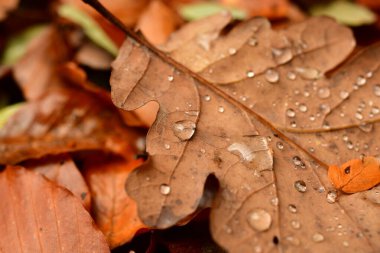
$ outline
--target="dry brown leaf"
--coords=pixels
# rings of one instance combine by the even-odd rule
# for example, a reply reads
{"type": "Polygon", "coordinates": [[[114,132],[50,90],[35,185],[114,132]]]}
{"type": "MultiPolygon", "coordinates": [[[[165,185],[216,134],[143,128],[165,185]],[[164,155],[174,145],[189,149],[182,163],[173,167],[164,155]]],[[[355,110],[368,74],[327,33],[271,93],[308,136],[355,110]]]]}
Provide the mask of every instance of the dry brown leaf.
{"type": "Polygon", "coordinates": [[[119,246],[131,240],[137,231],[146,227],[139,219],[137,213],[137,207],[135,202],[129,198],[125,191],[125,182],[130,172],[137,167],[142,164],[142,160],[126,160],[120,157],[110,156],[98,155],[84,161],[83,167],[85,177],[89,185],[92,194],[94,218],[96,223],[102,232],[104,233],[111,248],[119,246]]]}
{"type": "MultiPolygon", "coordinates": [[[[175,59],[188,67],[191,71],[176,63],[154,49],[147,50],[128,40],[124,44],[114,64],[111,80],[113,101],[120,108],[132,110],[152,100],[157,101],[160,106],[157,118],[147,135],[147,150],[152,158],[129,176],[127,184],[128,194],[137,200],[140,218],[149,226],[161,228],[172,226],[196,210],[202,197],[204,184],[209,175],[214,174],[219,181],[220,187],[211,212],[211,231],[217,242],[231,252],[273,251],[294,252],[374,252],[380,250],[380,243],[376,238],[378,231],[380,210],[359,194],[341,195],[336,202],[323,160],[327,157],[314,155],[317,148],[327,148],[315,136],[324,137],[322,119],[328,113],[321,111],[320,106],[326,98],[335,105],[339,104],[340,90],[335,88],[339,80],[348,77],[343,84],[351,85],[358,82],[359,75],[366,75],[367,88],[371,79],[372,89],[377,90],[374,80],[379,80],[375,57],[350,63],[329,79],[322,75],[335,67],[349,55],[355,44],[350,30],[327,18],[312,18],[285,30],[271,31],[268,21],[259,18],[241,24],[225,35],[220,31],[227,25],[229,17],[222,15],[194,23],[197,30],[191,24],[183,31],[199,31],[190,33],[179,31],[163,49],[175,59]],[[311,128],[317,126],[319,132],[308,138],[302,137],[306,127],[311,128]],[[306,147],[301,148],[298,143],[309,143],[314,151],[307,151],[306,147]],[[310,122],[310,113],[318,113],[320,118],[310,122]],[[289,132],[294,130],[300,130],[296,135],[289,132]],[[290,140],[288,135],[297,140],[297,143],[290,140]],[[210,26],[213,22],[217,23],[217,28],[210,26]],[[292,106],[297,112],[289,111],[292,106]],[[326,85],[329,89],[326,96],[326,85]]],[[[378,46],[369,49],[368,54],[377,55],[378,46]]],[[[349,155],[334,155],[337,163],[349,155]]],[[[367,153],[376,153],[376,147],[370,146],[367,153]]],[[[354,158],[359,153],[351,152],[354,158]]]]}
{"type": "Polygon", "coordinates": [[[1,199],[0,210],[0,214],[2,221],[0,225],[1,241],[0,239],[0,248],[2,252],[79,252],[83,251],[90,252],[110,252],[108,246],[104,237],[100,231],[94,227],[91,217],[81,204],[79,200],[68,191],[47,180],[42,176],[37,173],[18,167],[14,167],[8,166],[6,170],[0,173],[0,195],[1,199]]]}
{"type": "Polygon", "coordinates": [[[89,189],[83,177],[74,162],[69,155],[65,154],[61,154],[63,155],[45,157],[45,158],[37,160],[30,160],[23,163],[23,167],[30,169],[39,173],[43,175],[50,180],[72,192],[82,203],[87,210],[90,210],[91,204],[91,197],[89,189]]]}
{"type": "Polygon", "coordinates": [[[0,3],[0,21],[6,18],[8,12],[14,9],[18,6],[19,2],[19,0],[1,0],[0,3]]]}
{"type": "Polygon", "coordinates": [[[161,44],[165,43],[172,32],[178,27],[181,22],[181,20],[177,13],[171,8],[166,5],[161,1],[157,0],[152,0],[149,4],[147,8],[141,15],[136,26],[152,44],[161,44]]]}

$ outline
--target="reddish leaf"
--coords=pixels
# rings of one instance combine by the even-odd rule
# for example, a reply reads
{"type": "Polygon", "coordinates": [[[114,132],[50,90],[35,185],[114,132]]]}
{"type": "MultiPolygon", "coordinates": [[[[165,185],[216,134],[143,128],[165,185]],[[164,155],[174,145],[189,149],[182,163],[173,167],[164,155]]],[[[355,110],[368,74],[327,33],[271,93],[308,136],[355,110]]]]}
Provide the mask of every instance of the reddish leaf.
{"type": "Polygon", "coordinates": [[[23,169],[19,167],[13,167],[9,166],[0,175],[0,216],[2,221],[0,224],[0,248],[2,252],[66,252],[70,253],[75,252],[110,252],[105,239],[101,232],[94,227],[93,222],[91,218],[78,199],[65,189],[58,186],[37,173],[23,169]]]}
{"type": "Polygon", "coordinates": [[[96,223],[105,235],[111,248],[119,246],[131,240],[137,231],[146,227],[139,219],[137,213],[137,207],[135,202],[126,194],[125,187],[125,182],[130,172],[143,162],[140,160],[126,160],[122,158],[113,156],[97,155],[91,159],[86,159],[83,166],[85,171],[85,177],[89,185],[92,194],[94,218],[96,223]]]}

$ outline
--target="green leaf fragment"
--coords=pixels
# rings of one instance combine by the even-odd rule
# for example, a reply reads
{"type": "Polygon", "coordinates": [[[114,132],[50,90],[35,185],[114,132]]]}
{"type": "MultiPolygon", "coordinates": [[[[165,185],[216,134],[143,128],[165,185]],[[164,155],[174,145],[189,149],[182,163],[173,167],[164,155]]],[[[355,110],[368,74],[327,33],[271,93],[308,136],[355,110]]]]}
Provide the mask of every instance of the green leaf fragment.
{"type": "Polygon", "coordinates": [[[80,26],[83,30],[86,36],[90,39],[96,44],[110,53],[115,56],[117,55],[118,49],[114,42],[110,38],[102,29],[96,22],[93,18],[84,12],[72,5],[68,4],[64,4],[59,7],[58,12],[59,15],[75,23],[80,26]]]}
{"type": "Polygon", "coordinates": [[[7,42],[5,46],[5,48],[1,58],[1,64],[4,65],[10,66],[14,64],[16,62],[23,56],[30,41],[43,31],[47,26],[45,25],[35,25],[37,26],[32,26],[26,29],[22,32],[11,37],[7,42]]]}
{"type": "Polygon", "coordinates": [[[230,12],[233,18],[238,20],[242,20],[246,18],[247,17],[247,13],[243,10],[233,7],[226,6],[216,3],[208,2],[204,2],[206,3],[200,3],[188,4],[181,7],[179,11],[181,16],[186,20],[193,21],[191,20],[196,20],[204,18],[208,16],[216,14],[223,11],[227,11],[230,12]]]}
{"type": "Polygon", "coordinates": [[[10,105],[1,109],[0,110],[0,128],[2,128],[10,117],[19,110],[24,103],[18,103],[16,104],[10,105]]]}
{"type": "Polygon", "coordinates": [[[353,26],[358,26],[370,24],[374,23],[376,20],[376,15],[372,11],[365,7],[356,3],[347,1],[335,1],[328,4],[318,5],[312,6],[310,10],[311,14],[315,16],[325,15],[334,18],[339,22],[346,25],[353,26]]]}

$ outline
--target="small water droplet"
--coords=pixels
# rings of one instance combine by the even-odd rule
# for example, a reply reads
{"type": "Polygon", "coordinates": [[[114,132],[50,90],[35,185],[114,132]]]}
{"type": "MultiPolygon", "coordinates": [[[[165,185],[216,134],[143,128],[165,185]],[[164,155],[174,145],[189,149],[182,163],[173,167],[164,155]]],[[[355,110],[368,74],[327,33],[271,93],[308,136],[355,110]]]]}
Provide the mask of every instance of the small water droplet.
{"type": "Polygon", "coordinates": [[[252,46],[256,46],[258,43],[257,39],[254,37],[250,38],[248,41],[248,45],[252,46]]]}
{"type": "Polygon", "coordinates": [[[292,213],[296,213],[297,211],[297,209],[295,205],[291,204],[288,205],[288,210],[292,213]]]}
{"type": "Polygon", "coordinates": [[[290,71],[286,73],[288,74],[286,75],[289,80],[295,80],[296,78],[296,74],[293,72],[290,71]]]}
{"type": "Polygon", "coordinates": [[[276,48],[272,48],[272,54],[277,64],[283,64],[289,61],[293,58],[293,56],[292,52],[290,48],[286,48],[280,49],[276,48]]]}
{"type": "Polygon", "coordinates": [[[310,121],[315,121],[315,119],[316,119],[314,115],[310,115],[309,118],[310,121]]]}
{"type": "Polygon", "coordinates": [[[250,70],[246,72],[246,76],[249,78],[253,78],[255,75],[256,74],[252,71],[250,70]]]}
{"type": "Polygon", "coordinates": [[[314,153],[315,151],[316,150],[312,147],[309,147],[308,151],[309,149],[309,152],[314,153]]]}
{"type": "Polygon", "coordinates": [[[331,110],[329,105],[327,104],[320,104],[319,108],[322,113],[326,114],[330,112],[331,110]]]}
{"type": "Polygon", "coordinates": [[[354,147],[353,143],[350,141],[348,141],[346,145],[349,150],[352,150],[354,147]]]}
{"type": "Polygon", "coordinates": [[[324,186],[320,186],[319,188],[318,186],[318,191],[319,193],[323,193],[325,191],[325,187],[324,186]]]}
{"type": "Polygon", "coordinates": [[[209,102],[211,100],[211,96],[209,95],[205,95],[204,97],[204,101],[209,102]]]}
{"type": "Polygon", "coordinates": [[[277,141],[276,146],[279,150],[283,150],[284,148],[284,146],[282,142],[278,142],[277,141]]]}
{"type": "Polygon", "coordinates": [[[299,110],[302,112],[307,112],[308,109],[306,105],[302,103],[299,105],[299,110]]]}
{"type": "Polygon", "coordinates": [[[297,220],[292,220],[291,222],[291,226],[295,229],[300,229],[301,225],[301,223],[297,220]]]}
{"type": "Polygon", "coordinates": [[[257,253],[261,253],[262,252],[262,248],[259,246],[255,246],[254,248],[254,252],[257,253]]]}
{"type": "Polygon", "coordinates": [[[320,77],[320,73],[317,69],[311,68],[306,68],[299,67],[295,68],[295,70],[302,78],[311,80],[314,79],[318,79],[320,77]]]}
{"type": "Polygon", "coordinates": [[[338,195],[337,196],[337,191],[333,190],[331,190],[327,192],[326,199],[328,203],[332,204],[336,202],[338,195]]]}
{"type": "Polygon", "coordinates": [[[375,86],[374,84],[373,91],[376,96],[380,96],[380,84],[376,84],[375,86]]]}
{"type": "Polygon", "coordinates": [[[288,110],[287,108],[286,114],[288,117],[293,118],[296,116],[296,113],[293,109],[289,108],[288,110]]]}
{"type": "Polygon", "coordinates": [[[297,126],[296,122],[295,121],[291,121],[290,124],[290,125],[292,128],[296,128],[297,126]]]}
{"type": "Polygon", "coordinates": [[[369,123],[362,123],[359,125],[359,129],[363,131],[363,132],[370,133],[373,129],[373,124],[369,123]]]}
{"type": "Polygon", "coordinates": [[[368,78],[372,78],[373,77],[373,73],[374,72],[370,71],[366,73],[366,77],[368,78]]]}
{"type": "Polygon", "coordinates": [[[340,91],[340,95],[339,93],[341,99],[347,99],[349,96],[349,92],[347,91],[340,91]]]}
{"type": "Polygon", "coordinates": [[[168,81],[171,82],[174,80],[174,76],[170,75],[168,77],[168,81]]]}
{"type": "Polygon", "coordinates": [[[285,239],[290,243],[295,246],[301,245],[300,244],[300,240],[297,238],[291,236],[287,236],[285,239]]]}
{"type": "Polygon", "coordinates": [[[192,137],[195,132],[196,128],[196,124],[192,121],[188,120],[183,120],[175,123],[174,122],[173,129],[174,135],[177,136],[180,140],[185,141],[183,140],[188,140],[192,137]]]}
{"type": "Polygon", "coordinates": [[[228,52],[230,55],[235,55],[237,51],[235,48],[230,48],[229,47],[228,52]]]}
{"type": "Polygon", "coordinates": [[[165,184],[161,184],[160,187],[160,193],[163,195],[169,195],[171,191],[171,189],[169,185],[165,184]]]}
{"type": "Polygon", "coordinates": [[[303,164],[303,163],[300,157],[299,156],[295,156],[292,158],[294,165],[299,166],[302,164],[303,164]]]}
{"type": "Polygon", "coordinates": [[[265,77],[268,82],[273,83],[277,83],[279,81],[280,77],[279,73],[277,73],[279,72],[273,69],[268,69],[265,73],[265,77]]]}
{"type": "Polygon", "coordinates": [[[363,115],[359,112],[356,112],[355,114],[355,118],[359,120],[362,120],[363,119],[363,115]]]}
{"type": "Polygon", "coordinates": [[[312,237],[312,238],[314,242],[318,242],[318,243],[323,241],[324,240],[324,236],[323,235],[319,233],[315,233],[312,237]]]}
{"type": "Polygon", "coordinates": [[[275,197],[271,199],[271,204],[275,206],[278,206],[279,200],[277,197],[275,197]]]}
{"type": "Polygon", "coordinates": [[[310,92],[308,91],[304,91],[303,95],[305,96],[303,97],[309,97],[310,96],[310,92]]]}
{"type": "Polygon", "coordinates": [[[203,154],[207,153],[206,152],[206,150],[202,148],[201,147],[200,152],[203,154]]]}
{"type": "Polygon", "coordinates": [[[318,90],[318,94],[319,98],[324,99],[328,98],[330,95],[330,89],[326,87],[322,87],[324,88],[321,88],[318,90]]]}
{"type": "Polygon", "coordinates": [[[367,81],[365,77],[361,76],[358,76],[356,82],[357,85],[360,86],[361,86],[365,85],[367,81]]]}
{"type": "Polygon", "coordinates": [[[169,150],[171,147],[169,144],[165,143],[164,146],[165,149],[169,150]]]}
{"type": "Polygon", "coordinates": [[[343,241],[343,243],[342,243],[344,247],[349,247],[349,243],[347,241],[343,241]]]}
{"type": "Polygon", "coordinates": [[[219,106],[218,108],[218,112],[223,113],[225,110],[223,106],[219,106]]]}
{"type": "Polygon", "coordinates": [[[249,225],[254,229],[261,232],[264,231],[268,230],[271,225],[272,221],[271,215],[266,211],[262,209],[257,209],[248,213],[248,215],[247,220],[249,225]]]}
{"type": "Polygon", "coordinates": [[[307,189],[306,184],[303,180],[298,180],[294,182],[294,186],[297,191],[302,193],[306,192],[307,189]]]}
{"type": "Polygon", "coordinates": [[[347,135],[343,135],[342,138],[343,141],[346,142],[350,139],[349,138],[347,135]]]}
{"type": "Polygon", "coordinates": [[[376,106],[373,106],[371,109],[371,113],[375,115],[380,113],[380,108],[376,106]]]}

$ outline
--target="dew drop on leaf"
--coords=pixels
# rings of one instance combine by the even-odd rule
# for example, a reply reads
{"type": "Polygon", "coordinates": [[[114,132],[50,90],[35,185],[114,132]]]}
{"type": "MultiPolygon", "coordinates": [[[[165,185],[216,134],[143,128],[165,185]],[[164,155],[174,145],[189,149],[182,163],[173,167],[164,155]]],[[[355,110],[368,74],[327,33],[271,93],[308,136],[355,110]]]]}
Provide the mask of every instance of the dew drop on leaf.
{"type": "Polygon", "coordinates": [[[302,103],[301,103],[298,108],[300,108],[298,109],[302,112],[307,112],[308,109],[306,105],[302,103]]]}
{"type": "Polygon", "coordinates": [[[311,68],[296,67],[295,70],[302,78],[310,80],[319,78],[320,77],[320,73],[317,69],[311,68]]]}
{"type": "Polygon", "coordinates": [[[339,95],[341,99],[347,99],[349,95],[349,92],[345,91],[340,91],[339,95]]]}
{"type": "Polygon", "coordinates": [[[272,54],[277,64],[283,64],[289,61],[293,58],[293,56],[292,52],[290,48],[286,48],[280,49],[276,48],[272,48],[272,54]]]}
{"type": "Polygon", "coordinates": [[[257,44],[258,43],[256,38],[254,37],[253,37],[248,40],[248,44],[251,46],[256,46],[257,44]]]}
{"type": "Polygon", "coordinates": [[[249,78],[253,78],[255,75],[256,74],[252,71],[250,70],[246,72],[246,76],[249,78]]]}
{"type": "Polygon", "coordinates": [[[171,148],[170,144],[166,144],[168,143],[164,144],[164,148],[167,150],[169,150],[171,148]]]}
{"type": "Polygon", "coordinates": [[[287,108],[286,114],[288,117],[293,118],[297,115],[296,114],[294,110],[290,108],[288,110],[287,108]]]}
{"type": "Polygon", "coordinates": [[[286,76],[288,76],[286,77],[290,80],[295,80],[296,78],[296,74],[293,72],[289,71],[286,76]]]}
{"type": "Polygon", "coordinates": [[[277,141],[276,146],[279,150],[283,150],[284,148],[284,146],[282,142],[278,142],[277,141]]]}
{"type": "Polygon", "coordinates": [[[166,195],[170,194],[171,190],[170,186],[166,184],[161,184],[160,187],[160,193],[164,195],[166,195]]]}
{"type": "Polygon", "coordinates": [[[356,83],[358,86],[362,86],[365,85],[367,81],[365,77],[361,76],[358,76],[357,81],[356,79],[356,83]]]}
{"type": "Polygon", "coordinates": [[[330,89],[326,87],[322,87],[324,88],[320,88],[318,91],[318,97],[322,99],[325,99],[329,97],[330,95],[330,89]]]}
{"type": "Polygon", "coordinates": [[[268,230],[270,227],[272,222],[272,218],[270,214],[266,211],[262,209],[257,209],[248,213],[248,215],[247,220],[249,225],[254,229],[261,232],[264,231],[268,230]]]}
{"type": "Polygon", "coordinates": [[[279,74],[276,70],[272,69],[268,69],[265,73],[265,77],[268,82],[272,83],[276,83],[278,82],[280,78],[279,74]]]}
{"type": "Polygon", "coordinates": [[[170,75],[168,77],[168,81],[171,82],[174,80],[174,76],[170,75]]]}
{"type": "Polygon", "coordinates": [[[327,202],[331,204],[335,203],[337,199],[337,192],[335,190],[331,190],[327,192],[326,198],[327,202]]]}
{"type": "Polygon", "coordinates": [[[178,137],[179,139],[183,141],[185,140],[189,140],[193,135],[195,133],[196,125],[193,121],[185,120],[181,121],[179,121],[175,123],[174,122],[173,129],[174,135],[178,137]]]}
{"type": "Polygon", "coordinates": [[[294,182],[294,186],[297,191],[302,193],[306,192],[307,189],[306,184],[303,180],[298,180],[294,182]]]}
{"type": "Polygon", "coordinates": [[[323,235],[319,233],[315,233],[312,237],[313,241],[316,242],[322,242],[324,240],[324,236],[323,235]]]}
{"type": "Polygon", "coordinates": [[[292,220],[291,223],[292,228],[296,229],[300,229],[301,225],[301,223],[297,220],[292,220]]]}
{"type": "Polygon", "coordinates": [[[229,48],[228,51],[229,55],[235,55],[237,51],[235,48],[229,48]]]}
{"type": "Polygon", "coordinates": [[[296,213],[297,211],[297,209],[295,205],[291,204],[288,205],[288,210],[292,213],[296,213]]]}
{"type": "Polygon", "coordinates": [[[218,108],[218,112],[223,113],[225,110],[223,106],[219,106],[218,108]]]}
{"type": "Polygon", "coordinates": [[[211,96],[209,95],[205,95],[204,97],[204,101],[209,102],[211,100],[211,96]]]}
{"type": "Polygon", "coordinates": [[[380,84],[377,84],[373,87],[373,91],[375,95],[380,97],[380,84]]]}

